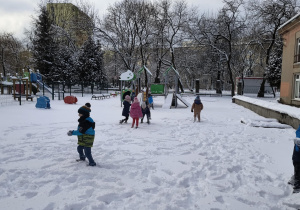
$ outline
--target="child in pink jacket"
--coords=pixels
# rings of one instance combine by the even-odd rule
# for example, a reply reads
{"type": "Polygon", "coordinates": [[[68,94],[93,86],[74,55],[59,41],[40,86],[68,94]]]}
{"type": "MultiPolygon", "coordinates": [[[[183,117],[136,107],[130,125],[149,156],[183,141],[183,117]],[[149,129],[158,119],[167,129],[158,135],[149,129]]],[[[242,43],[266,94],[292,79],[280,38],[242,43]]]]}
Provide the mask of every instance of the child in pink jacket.
{"type": "Polygon", "coordinates": [[[131,106],[130,114],[130,117],[134,118],[133,119],[132,126],[131,128],[135,127],[134,126],[135,121],[136,123],[136,128],[138,128],[139,117],[140,119],[143,116],[140,105],[139,101],[137,97],[135,97],[133,102],[131,106]]]}

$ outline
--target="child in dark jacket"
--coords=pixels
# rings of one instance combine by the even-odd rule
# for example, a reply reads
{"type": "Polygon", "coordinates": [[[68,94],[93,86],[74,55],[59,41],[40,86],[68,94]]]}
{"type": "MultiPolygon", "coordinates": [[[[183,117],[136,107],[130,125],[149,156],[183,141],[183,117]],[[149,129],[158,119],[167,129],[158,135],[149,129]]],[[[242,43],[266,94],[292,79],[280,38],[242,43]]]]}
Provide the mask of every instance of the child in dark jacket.
{"type": "Polygon", "coordinates": [[[129,117],[131,102],[131,97],[128,95],[126,95],[124,100],[123,103],[123,107],[122,116],[126,117],[125,118],[121,120],[120,119],[120,124],[124,123],[123,122],[127,123],[129,117]]]}
{"type": "Polygon", "coordinates": [[[289,184],[294,185],[294,188],[293,193],[299,193],[300,191],[300,124],[298,128],[296,131],[296,137],[294,140],[294,147],[292,159],[293,161],[294,171],[294,175],[289,182],[289,184]]]}
{"type": "Polygon", "coordinates": [[[77,150],[79,154],[79,159],[76,161],[85,161],[86,157],[89,161],[89,166],[96,166],[96,164],[92,156],[91,151],[91,147],[93,146],[95,135],[95,123],[91,117],[90,116],[91,109],[89,108],[91,107],[90,103],[86,103],[85,106],[83,106],[78,109],[79,117],[80,117],[78,120],[79,124],[77,130],[71,130],[68,132],[68,136],[77,135],[78,139],[78,143],[77,150]]]}
{"type": "Polygon", "coordinates": [[[143,102],[141,106],[142,114],[143,112],[143,117],[141,119],[141,123],[143,123],[144,117],[146,114],[147,118],[147,123],[150,124],[150,120],[149,122],[150,118],[150,113],[151,115],[150,110],[149,104],[146,104],[146,102],[143,102]]]}

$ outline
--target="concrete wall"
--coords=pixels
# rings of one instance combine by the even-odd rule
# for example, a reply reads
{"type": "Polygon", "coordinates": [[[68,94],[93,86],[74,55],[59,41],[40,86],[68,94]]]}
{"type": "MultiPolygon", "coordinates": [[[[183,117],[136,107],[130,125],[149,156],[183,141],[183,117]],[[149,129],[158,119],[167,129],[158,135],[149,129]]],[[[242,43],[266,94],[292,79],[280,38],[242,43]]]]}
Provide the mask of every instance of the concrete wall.
{"type": "Polygon", "coordinates": [[[267,108],[258,106],[258,105],[243,101],[236,98],[232,98],[233,102],[246,108],[264,117],[268,118],[272,118],[276,119],[281,123],[289,125],[296,129],[298,128],[300,124],[300,120],[296,118],[292,117],[285,113],[281,113],[277,111],[272,110],[267,108]]]}

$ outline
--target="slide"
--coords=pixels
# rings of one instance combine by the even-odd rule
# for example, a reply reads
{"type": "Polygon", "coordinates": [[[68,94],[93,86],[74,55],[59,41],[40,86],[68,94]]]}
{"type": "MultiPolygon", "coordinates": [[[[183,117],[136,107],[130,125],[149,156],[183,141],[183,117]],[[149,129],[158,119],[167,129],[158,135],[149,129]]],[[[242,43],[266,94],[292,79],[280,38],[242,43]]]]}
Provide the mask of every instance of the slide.
{"type": "Polygon", "coordinates": [[[52,94],[52,88],[47,85],[44,83],[42,82],[44,81],[38,80],[36,82],[39,86],[40,92],[43,91],[43,84],[44,86],[45,91],[50,92],[48,93],[52,94]]]}
{"type": "Polygon", "coordinates": [[[180,94],[176,94],[176,97],[184,104],[188,107],[191,107],[191,104],[189,103],[184,99],[182,97],[180,94]]]}
{"type": "Polygon", "coordinates": [[[170,94],[169,93],[165,99],[165,101],[162,107],[164,109],[170,109],[172,105],[173,93],[170,94]]]}

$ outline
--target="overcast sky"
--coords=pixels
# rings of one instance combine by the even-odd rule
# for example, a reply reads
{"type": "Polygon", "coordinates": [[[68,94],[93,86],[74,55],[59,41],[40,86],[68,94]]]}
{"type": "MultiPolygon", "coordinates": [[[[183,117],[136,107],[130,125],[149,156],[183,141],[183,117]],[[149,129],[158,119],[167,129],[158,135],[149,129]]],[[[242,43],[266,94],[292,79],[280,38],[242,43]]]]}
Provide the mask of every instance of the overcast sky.
{"type": "MultiPolygon", "coordinates": [[[[25,37],[23,33],[25,28],[29,29],[30,23],[32,21],[32,17],[36,15],[35,9],[37,10],[40,0],[0,0],[0,32],[10,32],[14,34],[17,38],[21,39],[25,37]]],[[[215,12],[219,10],[223,5],[222,0],[186,0],[189,6],[194,6],[198,7],[200,12],[215,12]]],[[[121,0],[86,0],[92,3],[99,12],[100,17],[105,13],[108,6],[120,1],[121,0]]],[[[72,1],[75,2],[75,0],[72,1]]]]}

